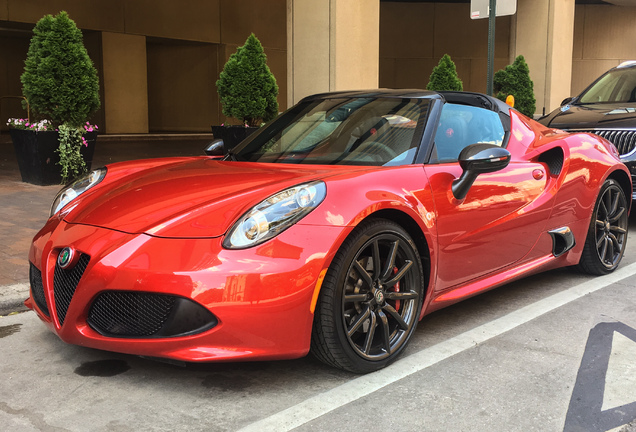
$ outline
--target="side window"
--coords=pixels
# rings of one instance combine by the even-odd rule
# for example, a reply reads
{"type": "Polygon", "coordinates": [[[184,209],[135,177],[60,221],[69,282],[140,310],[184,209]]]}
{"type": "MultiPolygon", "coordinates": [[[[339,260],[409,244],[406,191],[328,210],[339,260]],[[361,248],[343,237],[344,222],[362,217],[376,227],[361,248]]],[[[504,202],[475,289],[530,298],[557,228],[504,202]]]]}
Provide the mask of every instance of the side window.
{"type": "Polygon", "coordinates": [[[502,146],[505,133],[504,129],[498,114],[492,111],[481,108],[465,105],[446,103],[443,107],[435,138],[435,148],[438,162],[453,162],[457,160],[461,151],[468,145],[478,143],[488,143],[502,146]]]}

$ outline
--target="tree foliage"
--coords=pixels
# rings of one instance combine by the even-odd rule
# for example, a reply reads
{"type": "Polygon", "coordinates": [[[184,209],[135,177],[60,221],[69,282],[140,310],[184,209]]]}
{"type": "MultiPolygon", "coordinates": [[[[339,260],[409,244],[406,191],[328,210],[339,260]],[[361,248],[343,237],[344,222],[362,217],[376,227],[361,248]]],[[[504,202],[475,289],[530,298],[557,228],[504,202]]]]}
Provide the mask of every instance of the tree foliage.
{"type": "Polygon", "coordinates": [[[24,72],[21,77],[23,92],[32,110],[37,116],[50,118],[55,124],[65,123],[78,127],[86,121],[100,106],[99,93],[99,82],[97,72],[83,44],[82,33],[63,10],[56,16],[46,15],[36,24],[28,51],[24,72]]]}
{"type": "Polygon", "coordinates": [[[278,113],[278,106],[277,97],[279,90],[274,76],[267,65],[267,58],[260,42],[253,32],[247,39],[244,45],[238,48],[236,52],[231,55],[224,67],[216,84],[223,108],[222,112],[225,116],[237,118],[250,126],[259,126],[264,121],[272,120],[278,113]]]}
{"type": "Polygon", "coordinates": [[[517,56],[512,65],[509,65],[505,68],[496,72],[494,76],[493,84],[496,96],[498,99],[505,101],[508,95],[513,95],[515,100],[515,108],[525,115],[532,118],[536,110],[536,101],[533,89],[533,82],[530,77],[529,68],[523,55],[517,56]]]}
{"type": "Polygon", "coordinates": [[[427,90],[440,91],[463,91],[463,84],[457,74],[456,67],[450,56],[448,54],[444,54],[440,60],[437,66],[434,67],[430,77],[429,82],[426,87],[427,90]]]}

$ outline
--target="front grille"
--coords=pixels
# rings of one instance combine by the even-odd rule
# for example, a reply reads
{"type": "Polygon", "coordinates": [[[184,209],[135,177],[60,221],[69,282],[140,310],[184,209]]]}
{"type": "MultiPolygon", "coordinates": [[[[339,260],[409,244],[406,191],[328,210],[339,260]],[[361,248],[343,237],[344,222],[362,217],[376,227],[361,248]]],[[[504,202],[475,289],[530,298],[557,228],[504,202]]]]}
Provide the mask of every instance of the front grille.
{"type": "Polygon", "coordinates": [[[90,256],[85,254],[81,254],[76,265],[69,269],[63,269],[56,263],[54,274],[54,289],[55,307],[60,325],[63,325],[69,306],[78,284],[90,260],[90,256]]]}
{"type": "Polygon", "coordinates": [[[99,295],[90,309],[87,321],[92,328],[103,335],[122,337],[148,337],[157,334],[168,320],[175,304],[176,297],[170,295],[150,293],[115,291],[106,291],[99,295]]]}
{"type": "Polygon", "coordinates": [[[629,130],[607,129],[605,130],[597,129],[591,130],[570,130],[570,132],[589,132],[598,135],[614,144],[621,156],[628,154],[636,148],[636,130],[629,130]]]}
{"type": "Polygon", "coordinates": [[[31,289],[31,294],[38,308],[48,317],[49,313],[45,298],[43,285],[41,271],[31,263],[30,264],[29,278],[31,289]]]}

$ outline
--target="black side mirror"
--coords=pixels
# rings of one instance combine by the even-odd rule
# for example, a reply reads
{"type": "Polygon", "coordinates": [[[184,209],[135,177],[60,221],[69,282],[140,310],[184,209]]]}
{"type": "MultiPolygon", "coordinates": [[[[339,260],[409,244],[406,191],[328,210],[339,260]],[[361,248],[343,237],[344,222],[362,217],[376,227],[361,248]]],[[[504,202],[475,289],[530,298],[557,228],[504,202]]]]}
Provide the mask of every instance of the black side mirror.
{"type": "Polygon", "coordinates": [[[459,163],[463,171],[459,179],[454,180],[452,184],[452,191],[455,198],[459,200],[463,200],[479,174],[488,173],[498,171],[506,167],[510,163],[511,155],[509,151],[496,145],[483,143],[468,145],[461,152],[459,156],[459,163]]]}
{"type": "Polygon", "coordinates": [[[566,98],[562,101],[560,106],[562,106],[566,105],[575,100],[575,97],[570,97],[566,98]]]}
{"type": "Polygon", "coordinates": [[[204,150],[205,154],[209,156],[225,156],[225,147],[223,139],[215,139],[206,146],[204,150]]]}

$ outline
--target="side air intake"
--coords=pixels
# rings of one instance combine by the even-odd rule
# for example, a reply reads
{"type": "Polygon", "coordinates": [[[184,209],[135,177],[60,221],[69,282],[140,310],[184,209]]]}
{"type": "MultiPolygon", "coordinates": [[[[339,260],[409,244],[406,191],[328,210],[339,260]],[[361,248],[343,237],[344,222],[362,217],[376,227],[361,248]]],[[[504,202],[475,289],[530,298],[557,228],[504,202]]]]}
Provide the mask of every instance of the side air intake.
{"type": "Polygon", "coordinates": [[[555,147],[541,154],[538,159],[539,161],[547,164],[549,172],[553,176],[558,176],[561,172],[564,162],[564,154],[563,150],[559,147],[555,147]]]}
{"type": "Polygon", "coordinates": [[[557,257],[564,254],[575,246],[575,239],[573,233],[569,227],[563,227],[549,231],[553,241],[553,255],[557,257]]]}

